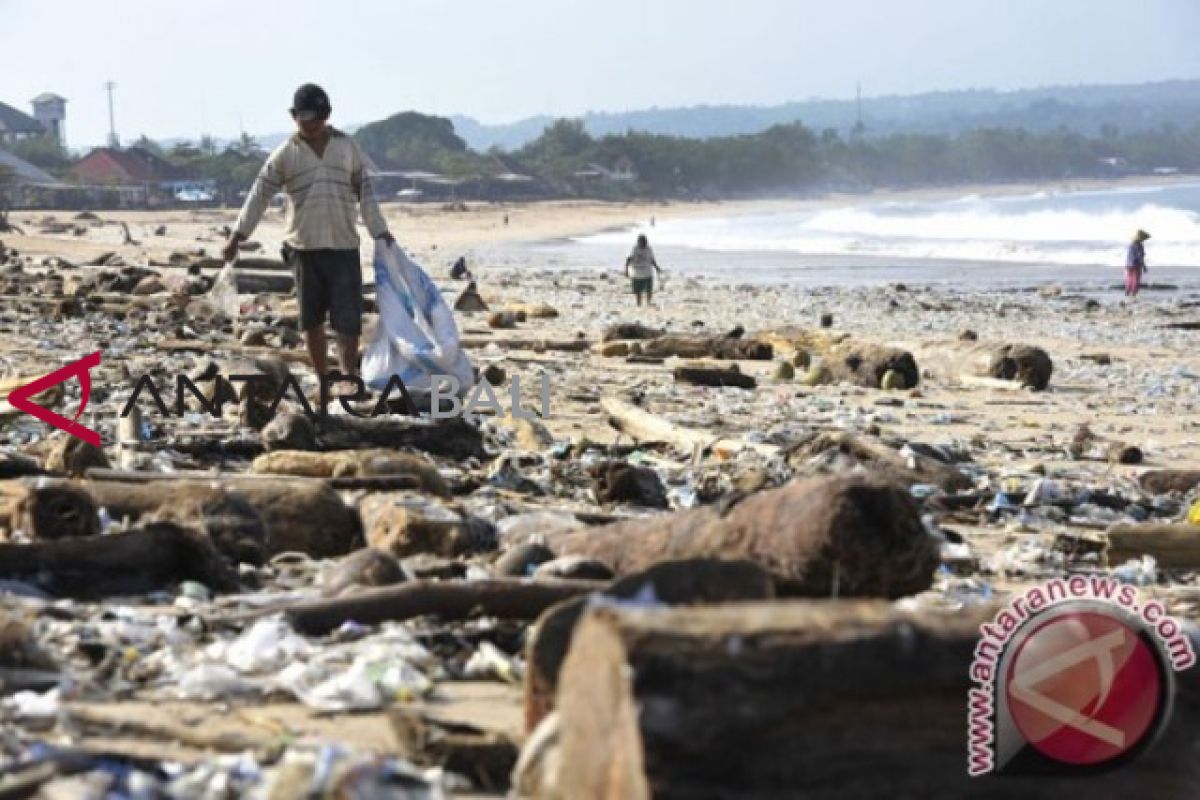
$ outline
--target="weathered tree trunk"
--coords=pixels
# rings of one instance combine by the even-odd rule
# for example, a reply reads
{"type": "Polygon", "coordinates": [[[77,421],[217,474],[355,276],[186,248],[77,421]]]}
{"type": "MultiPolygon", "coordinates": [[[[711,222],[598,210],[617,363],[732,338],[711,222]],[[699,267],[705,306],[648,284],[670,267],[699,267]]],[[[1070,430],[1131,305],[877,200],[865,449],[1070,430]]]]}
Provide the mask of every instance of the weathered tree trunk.
{"type": "Polygon", "coordinates": [[[295,281],[293,276],[289,274],[271,274],[248,272],[240,269],[235,271],[238,292],[242,294],[289,294],[295,291],[295,281]]]}
{"type": "Polygon", "coordinates": [[[966,747],[970,665],[983,612],[905,614],[886,604],[809,602],[661,610],[594,609],[583,618],[571,644],[559,684],[557,764],[536,797],[656,799],[805,797],[814,800],[875,800],[879,798],[986,798],[990,800],[1047,800],[1102,784],[1102,796],[1189,797],[1200,777],[1200,768],[1185,755],[1193,748],[1197,709],[1195,683],[1176,697],[1174,717],[1163,738],[1144,757],[1093,780],[1036,775],[997,779],[968,777],[966,747]]]}
{"type": "Polygon", "coordinates": [[[1165,494],[1170,492],[1187,493],[1200,484],[1200,471],[1178,470],[1153,470],[1142,474],[1138,480],[1142,489],[1153,494],[1165,494]]]}
{"type": "Polygon", "coordinates": [[[935,485],[947,491],[965,490],[973,486],[973,481],[957,469],[927,456],[914,453],[907,458],[898,451],[879,442],[847,433],[824,433],[792,450],[788,455],[788,462],[801,473],[828,470],[836,473],[859,467],[878,473],[895,482],[910,485],[922,483],[935,485]]]}
{"type": "Polygon", "coordinates": [[[662,329],[652,328],[639,323],[617,323],[607,327],[602,334],[602,341],[607,342],[618,340],[635,340],[654,339],[665,335],[666,331],[662,329]]]}
{"type": "Polygon", "coordinates": [[[364,496],[358,504],[367,544],[399,558],[428,554],[451,558],[496,550],[497,542],[495,527],[485,520],[460,513],[447,507],[421,503],[414,506],[411,495],[399,496],[386,493],[373,493],[364,496]]]}
{"type": "Polygon", "coordinates": [[[514,738],[501,731],[484,729],[464,722],[439,719],[435,716],[397,704],[388,708],[388,717],[402,757],[419,764],[440,767],[456,774],[468,776],[475,786],[489,792],[501,792],[508,788],[510,775],[517,760],[518,748],[514,738]]]}
{"type": "Polygon", "coordinates": [[[1106,556],[1110,567],[1116,567],[1131,559],[1139,558],[1143,555],[1152,555],[1160,568],[1193,570],[1200,568],[1200,526],[1185,524],[1165,524],[1161,523],[1135,524],[1118,523],[1109,527],[1106,532],[1107,543],[1106,556]]]}
{"type": "Polygon", "coordinates": [[[24,480],[0,482],[0,525],[11,533],[20,530],[41,541],[96,535],[99,531],[99,519],[96,505],[88,494],[64,481],[48,481],[43,479],[31,481],[24,480]]]}
{"type": "Polygon", "coordinates": [[[674,368],[673,375],[675,382],[702,386],[719,387],[727,386],[753,390],[758,385],[754,377],[741,373],[735,366],[728,368],[705,367],[695,366],[682,366],[674,368]]]}
{"type": "Polygon", "coordinates": [[[577,554],[595,558],[623,576],[663,561],[694,558],[748,559],[768,570],[780,595],[901,597],[928,589],[939,560],[937,544],[925,530],[910,494],[897,486],[859,475],[795,480],[783,487],[753,494],[723,513],[715,507],[704,507],[646,519],[631,520],[597,528],[548,534],[545,543],[559,555],[577,554]]]}
{"type": "Polygon", "coordinates": [[[464,619],[477,614],[507,619],[532,620],[550,606],[569,598],[602,588],[607,584],[590,581],[532,581],[491,579],[487,580],[417,580],[394,586],[360,592],[346,597],[305,603],[290,607],[286,612],[287,619],[296,630],[309,635],[322,635],[351,620],[367,626],[387,621],[400,621],[426,615],[436,615],[445,619],[464,619]]]}
{"type": "Polygon", "coordinates": [[[962,377],[996,379],[1011,382],[1016,385],[1041,391],[1047,388],[1053,374],[1053,363],[1046,351],[1038,347],[1020,344],[981,343],[954,340],[924,343],[913,348],[920,362],[933,374],[945,381],[960,381],[962,377]]]}
{"type": "Polygon", "coordinates": [[[507,350],[530,350],[536,352],[583,352],[588,350],[592,344],[591,340],[583,339],[554,340],[550,339],[518,338],[462,337],[459,345],[465,349],[482,349],[493,343],[507,350]]]}
{"type": "Polygon", "coordinates": [[[324,416],[314,419],[298,414],[285,414],[277,417],[263,429],[262,438],[268,450],[286,449],[331,451],[387,448],[391,449],[408,448],[460,460],[484,455],[482,435],[478,428],[460,417],[435,420],[399,415],[374,418],[361,418],[338,416],[324,416]]]}
{"type": "MultiPolygon", "coordinates": [[[[336,490],[343,491],[361,490],[375,492],[406,491],[421,491],[426,484],[422,479],[411,475],[401,474],[397,475],[340,476],[327,479],[326,483],[336,490]]],[[[92,480],[142,484],[189,480],[210,481],[214,479],[213,473],[199,470],[182,470],[171,473],[146,472],[130,470],[90,468],[86,476],[92,480]]],[[[256,477],[263,480],[276,480],[281,479],[271,474],[242,473],[235,475],[222,475],[221,478],[229,477],[238,480],[248,480],[256,477]]]]}
{"type": "Polygon", "coordinates": [[[333,557],[351,552],[362,544],[361,524],[355,510],[345,505],[335,491],[323,482],[309,479],[287,479],[269,480],[228,476],[219,483],[200,481],[159,482],[142,484],[121,482],[93,481],[80,484],[93,498],[97,505],[107,508],[112,517],[138,519],[145,515],[177,508],[215,502],[231,490],[243,497],[261,516],[266,528],[266,557],[289,551],[303,552],[315,558],[333,557]]]}
{"type": "Polygon", "coordinates": [[[640,441],[661,441],[685,451],[718,449],[735,453],[747,447],[768,456],[778,452],[778,448],[771,445],[750,443],[721,437],[711,432],[685,428],[627,402],[613,398],[603,398],[600,404],[612,427],[640,441]]]}
{"type": "MultiPolygon", "coordinates": [[[[240,255],[235,265],[235,272],[242,270],[259,270],[288,272],[292,268],[281,260],[277,259],[259,256],[248,256],[240,255]]],[[[186,267],[197,266],[203,269],[219,270],[224,266],[224,262],[221,258],[198,258],[190,263],[180,265],[186,267]]]]}
{"type": "MultiPolygon", "coordinates": [[[[707,559],[661,562],[645,571],[629,575],[614,582],[602,592],[604,597],[625,600],[635,599],[640,595],[652,595],[657,602],[673,605],[694,605],[770,599],[774,597],[774,586],[766,572],[753,563],[746,561],[707,559]]],[[[542,719],[553,710],[560,670],[578,621],[591,602],[587,596],[573,598],[554,605],[539,617],[527,636],[524,698],[526,731],[531,732],[542,719]]]]}
{"type": "Polygon", "coordinates": [[[0,479],[5,481],[16,478],[44,475],[46,472],[35,458],[12,451],[0,452],[0,479]]]}
{"type": "Polygon", "coordinates": [[[257,474],[274,474],[323,478],[344,477],[362,477],[407,476],[413,478],[413,488],[442,496],[449,496],[450,490],[445,480],[434,465],[418,455],[388,450],[363,450],[320,452],[277,450],[255,458],[250,470],[257,474]]]}
{"type": "Polygon", "coordinates": [[[184,580],[197,580],[218,591],[231,591],[237,588],[236,576],[205,535],[170,523],[152,523],[129,532],[24,544],[0,544],[0,578],[31,582],[56,595],[79,597],[102,597],[117,594],[139,594],[159,589],[184,580]]]}
{"type": "Polygon", "coordinates": [[[642,355],[656,357],[708,358],[730,360],[770,360],[775,352],[770,344],[756,340],[715,336],[669,334],[642,342],[642,355]]]}
{"type": "Polygon", "coordinates": [[[896,388],[910,389],[918,386],[920,375],[917,364],[910,352],[899,348],[859,342],[853,342],[832,347],[824,356],[824,362],[835,380],[867,388],[880,389],[885,374],[890,371],[897,374],[902,385],[896,388]]]}

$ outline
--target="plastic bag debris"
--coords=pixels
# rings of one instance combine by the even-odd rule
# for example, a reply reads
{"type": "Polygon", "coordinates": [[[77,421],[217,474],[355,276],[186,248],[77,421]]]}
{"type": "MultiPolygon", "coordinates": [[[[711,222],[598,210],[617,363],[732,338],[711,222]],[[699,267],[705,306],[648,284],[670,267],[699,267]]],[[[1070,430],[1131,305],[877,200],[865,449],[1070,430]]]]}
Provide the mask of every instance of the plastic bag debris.
{"type": "Polygon", "coordinates": [[[311,708],[324,712],[359,711],[376,709],[394,701],[408,701],[424,696],[432,690],[433,684],[422,672],[404,659],[375,653],[363,653],[354,659],[348,668],[344,667],[337,658],[321,658],[307,664],[296,663],[286,668],[279,676],[278,684],[311,708]]]}
{"type": "Polygon", "coordinates": [[[496,678],[507,683],[520,684],[524,672],[524,668],[519,659],[506,654],[490,642],[483,641],[464,666],[464,676],[471,679],[496,678]]]}
{"type": "Polygon", "coordinates": [[[1112,574],[1120,581],[1138,586],[1146,586],[1156,584],[1158,576],[1156,559],[1149,555],[1144,555],[1139,559],[1131,559],[1112,570],[1112,574]]]}
{"type": "Polygon", "coordinates": [[[473,369],[459,345],[459,334],[450,308],[426,272],[408,257],[398,245],[376,242],[374,264],[379,321],[374,338],[367,344],[362,359],[362,377],[370,388],[383,391],[393,376],[398,376],[408,391],[428,394],[431,390],[433,376],[447,376],[458,381],[461,395],[473,384],[473,369]]]}
{"type": "Polygon", "coordinates": [[[39,719],[44,720],[56,718],[61,710],[60,690],[56,688],[45,692],[20,691],[5,699],[3,703],[5,710],[16,717],[24,719],[39,719]]]}
{"type": "Polygon", "coordinates": [[[238,638],[227,644],[216,644],[209,648],[209,657],[222,658],[231,666],[243,673],[251,674],[272,672],[308,654],[312,647],[293,631],[281,617],[275,616],[259,620],[238,638]]]}
{"type": "Polygon", "coordinates": [[[182,699],[200,700],[219,699],[250,692],[257,688],[254,683],[245,679],[229,666],[221,664],[204,663],[196,665],[178,677],[175,690],[175,694],[182,699]]]}
{"type": "Polygon", "coordinates": [[[220,271],[207,295],[209,301],[215,309],[219,311],[230,320],[235,322],[239,319],[240,311],[240,304],[237,287],[237,279],[232,262],[227,262],[220,271]]]}

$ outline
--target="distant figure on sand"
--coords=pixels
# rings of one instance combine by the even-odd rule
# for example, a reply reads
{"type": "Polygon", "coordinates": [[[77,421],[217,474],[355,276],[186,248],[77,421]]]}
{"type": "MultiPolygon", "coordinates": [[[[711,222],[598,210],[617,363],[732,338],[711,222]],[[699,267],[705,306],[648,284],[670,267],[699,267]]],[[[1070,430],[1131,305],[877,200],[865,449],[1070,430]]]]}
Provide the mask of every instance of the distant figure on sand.
{"type": "Polygon", "coordinates": [[[636,304],[641,307],[644,294],[648,305],[652,302],[654,273],[662,274],[662,270],[656,262],[654,254],[645,235],[639,235],[635,246],[626,261],[626,273],[632,280],[632,289],[636,297],[636,304]]]}
{"type": "Polygon", "coordinates": [[[1145,260],[1145,253],[1144,242],[1152,237],[1145,230],[1138,230],[1134,236],[1127,253],[1125,296],[1130,297],[1136,297],[1140,289],[1143,274],[1148,270],[1145,260]]]}
{"type": "Polygon", "coordinates": [[[455,280],[464,279],[470,279],[473,277],[467,265],[465,256],[460,256],[453,265],[450,272],[450,277],[455,280]]]}

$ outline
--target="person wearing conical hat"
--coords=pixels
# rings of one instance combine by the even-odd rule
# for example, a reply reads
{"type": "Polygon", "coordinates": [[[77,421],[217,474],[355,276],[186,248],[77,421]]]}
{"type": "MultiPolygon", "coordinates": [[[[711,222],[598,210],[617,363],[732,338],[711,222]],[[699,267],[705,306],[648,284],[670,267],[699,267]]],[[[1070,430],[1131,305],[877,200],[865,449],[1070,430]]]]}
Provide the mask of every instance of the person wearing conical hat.
{"type": "Polygon", "coordinates": [[[1150,234],[1143,230],[1138,230],[1135,234],[1127,252],[1126,269],[1126,277],[1125,296],[1134,298],[1139,292],[1143,275],[1148,269],[1146,265],[1144,242],[1150,238],[1150,234]]]}

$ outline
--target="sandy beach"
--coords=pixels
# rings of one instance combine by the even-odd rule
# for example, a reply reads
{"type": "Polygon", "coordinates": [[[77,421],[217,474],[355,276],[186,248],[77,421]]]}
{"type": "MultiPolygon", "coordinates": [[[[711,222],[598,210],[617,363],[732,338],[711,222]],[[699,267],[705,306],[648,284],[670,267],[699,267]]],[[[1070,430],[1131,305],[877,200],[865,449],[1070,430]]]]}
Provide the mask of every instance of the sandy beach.
{"type": "MultiPolygon", "coordinates": [[[[440,204],[383,203],[385,215],[402,245],[434,271],[452,263],[459,255],[500,246],[551,241],[646,224],[652,218],[663,220],[830,208],[867,203],[906,202],[931,202],[968,196],[1001,197],[1027,195],[1048,191],[1096,191],[1129,187],[1169,186],[1196,182],[1196,176],[1176,175],[1106,180],[1078,180],[1053,184],[987,184],[905,190],[882,190],[858,194],[829,194],[811,198],[705,202],[672,201],[613,203],[590,201],[556,201],[504,204],[463,204],[460,211],[440,204]]],[[[130,258],[164,258],[174,251],[204,249],[215,256],[222,240],[220,229],[236,221],[237,209],[204,209],[192,211],[179,209],[156,211],[116,211],[104,213],[104,219],[113,223],[126,222],[139,245],[119,250],[130,258]],[[166,234],[156,237],[153,229],[166,224],[166,234]]],[[[123,233],[117,225],[91,230],[85,238],[68,235],[9,237],[10,244],[29,253],[88,258],[122,243],[123,233]]],[[[268,211],[254,238],[268,255],[277,253],[282,235],[283,210],[280,206],[268,211]]],[[[13,221],[34,231],[37,222],[51,216],[65,221],[73,215],[68,212],[15,212],[13,221]]]]}
{"type": "MultiPolygon", "coordinates": [[[[423,455],[453,487],[453,498],[401,491],[410,507],[477,518],[512,532],[521,520],[645,520],[731,498],[753,473],[764,491],[792,477],[863,469],[829,450],[800,458],[817,435],[849,436],[899,454],[906,445],[949,454],[962,482],[950,505],[921,507],[952,543],[929,588],[894,605],[920,614],[964,613],[1067,569],[1109,574],[1124,569],[1182,618],[1200,620],[1194,570],[1102,561],[1105,531],[1113,524],[1182,519],[1191,496],[1154,496],[1139,487],[1139,476],[1156,469],[1200,469],[1200,351],[1196,347],[1200,292],[1164,287],[1127,301],[1117,291],[1079,291],[1042,280],[1002,289],[896,284],[816,288],[752,285],[728,276],[671,274],[650,308],[635,308],[627,281],[612,270],[562,270],[539,255],[537,242],[681,217],[699,217],[843,202],[842,198],[726,204],[608,204],[564,202],[448,209],[387,204],[386,215],[398,238],[430,272],[451,303],[467,284],[447,277],[449,264],[464,252],[472,260],[489,312],[455,313],[460,335],[474,366],[534,387],[545,377],[551,388],[550,415],[533,428],[486,416],[487,458],[423,455]],[[603,342],[607,328],[632,323],[683,336],[772,342],[766,359],[725,359],[642,355],[646,342],[603,342]],[[1054,363],[1045,391],[947,368],[964,350],[1009,345],[1041,347],[1054,363]],[[915,355],[920,382],[891,389],[821,374],[846,343],[893,348],[915,355]],[[667,509],[598,500],[588,470],[615,455],[656,473],[667,509]],[[619,432],[612,426],[612,403],[636,404],[672,434],[723,443],[706,453],[619,432]],[[750,389],[693,385],[676,377],[677,367],[731,368],[756,384],[750,389]],[[526,319],[497,327],[490,312],[527,310],[526,319]],[[501,244],[510,258],[488,264],[486,253],[501,244]],[[1054,503],[1021,499],[1053,493],[1054,503]],[[1137,448],[1127,464],[1113,454],[1137,448]],[[779,371],[796,362],[794,378],[779,371]]],[[[293,335],[295,300],[279,290],[243,296],[239,328],[205,317],[203,295],[188,293],[181,264],[216,254],[234,211],[101,212],[98,220],[77,220],[72,213],[13,213],[25,234],[2,237],[12,256],[0,305],[4,378],[37,375],[98,349],[106,352],[88,414],[115,466],[141,474],[173,471],[210,481],[227,481],[251,468],[232,448],[262,448],[232,405],[218,421],[196,414],[155,421],[137,449],[115,445],[128,374],[196,374],[211,360],[223,374],[268,361],[288,365],[307,392],[316,385],[293,335]],[[152,291],[81,289],[91,279],[149,265],[152,291]],[[79,292],[80,314],[62,311],[63,288],[79,292]],[[43,234],[47,216],[80,230],[43,234]],[[117,265],[82,266],[107,253],[117,265]],[[123,222],[136,243],[124,244],[123,222]]],[[[173,691],[182,676],[197,682],[199,652],[249,636],[248,609],[314,599],[343,561],[299,556],[244,570],[257,587],[221,598],[177,601],[170,592],[138,597],[123,618],[147,625],[158,615],[202,614],[213,627],[167,640],[148,633],[117,703],[102,691],[63,702],[83,722],[76,743],[189,763],[282,733],[303,741],[336,740],[366,754],[394,746],[385,702],[356,711],[241,686],[238,715],[225,715],[221,687],[210,700],[173,691]],[[181,716],[216,733],[204,739],[184,735],[171,721],[181,716]],[[121,738],[105,737],[112,725],[124,726],[121,738]]],[[[528,734],[521,721],[524,621],[423,619],[385,630],[387,636],[414,636],[440,654],[423,665],[438,689],[410,708],[479,726],[519,745],[528,734]],[[465,667],[480,641],[503,644],[491,667],[465,667]]],[[[418,576],[491,576],[498,556],[522,541],[509,531],[488,551],[403,561],[418,576]]],[[[9,413],[4,431],[9,445],[42,458],[56,439],[41,423],[9,413]]],[[[101,613],[105,605],[79,601],[57,627],[37,629],[48,649],[101,613]]],[[[296,664],[376,635],[358,628],[307,640],[296,664]]],[[[272,210],[253,239],[263,247],[247,256],[273,258],[282,234],[282,215],[272,210]]],[[[909,474],[908,488],[921,504],[944,492],[909,474]]],[[[341,489],[346,504],[358,509],[372,490],[341,489]]],[[[959,196],[979,187],[885,197],[959,196]]],[[[1035,187],[991,188],[1020,194],[1035,187]]]]}

